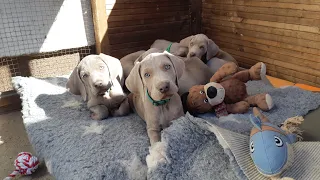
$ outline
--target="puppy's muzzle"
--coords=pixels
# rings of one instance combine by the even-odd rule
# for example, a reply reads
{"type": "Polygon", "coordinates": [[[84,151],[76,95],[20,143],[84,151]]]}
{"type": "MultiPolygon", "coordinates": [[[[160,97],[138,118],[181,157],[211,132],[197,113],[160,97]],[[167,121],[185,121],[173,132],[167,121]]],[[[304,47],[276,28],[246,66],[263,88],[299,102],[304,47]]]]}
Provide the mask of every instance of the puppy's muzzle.
{"type": "Polygon", "coordinates": [[[217,90],[214,86],[210,86],[207,90],[207,94],[210,99],[215,98],[217,95],[217,90]]]}
{"type": "Polygon", "coordinates": [[[196,54],[194,52],[190,52],[189,55],[191,57],[195,57],[196,54]]]}
{"type": "Polygon", "coordinates": [[[94,83],[94,87],[100,91],[100,92],[104,91],[108,91],[106,90],[110,89],[111,85],[109,84],[110,83],[106,84],[101,81],[98,81],[94,83]]]}
{"type": "Polygon", "coordinates": [[[163,94],[168,92],[170,88],[170,82],[166,81],[162,82],[160,82],[157,86],[158,91],[163,94]]]}

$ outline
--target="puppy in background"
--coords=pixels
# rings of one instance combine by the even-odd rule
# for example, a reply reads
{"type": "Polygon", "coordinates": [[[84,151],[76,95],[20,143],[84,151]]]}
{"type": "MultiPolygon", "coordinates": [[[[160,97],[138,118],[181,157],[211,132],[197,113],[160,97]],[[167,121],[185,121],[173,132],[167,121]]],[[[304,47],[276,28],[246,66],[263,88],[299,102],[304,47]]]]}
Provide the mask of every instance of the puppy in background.
{"type": "Polygon", "coordinates": [[[155,40],[153,44],[152,44],[150,48],[155,48],[161,50],[162,52],[166,50],[168,52],[174,55],[182,57],[186,57],[188,53],[188,46],[182,46],[180,43],[167,41],[168,40],[159,39],[157,40],[155,40]]]}
{"type": "Polygon", "coordinates": [[[152,53],[146,56],[141,62],[137,62],[131,71],[125,83],[131,93],[129,96],[129,100],[132,107],[142,119],[146,121],[148,135],[150,140],[151,146],[160,141],[160,131],[169,126],[170,122],[184,115],[182,104],[178,91],[179,90],[178,81],[184,70],[185,65],[183,60],[166,52],[161,53],[152,53]]]}
{"type": "Polygon", "coordinates": [[[141,51],[134,52],[129,54],[125,56],[120,59],[120,62],[123,68],[123,72],[124,78],[125,79],[127,78],[131,70],[134,66],[134,64],[137,58],[138,59],[143,53],[147,52],[144,50],[139,50],[141,51]]]}
{"type": "Polygon", "coordinates": [[[222,50],[210,39],[205,35],[203,34],[196,34],[198,35],[193,35],[181,40],[179,45],[188,47],[188,52],[187,57],[197,57],[202,60],[205,64],[207,64],[214,73],[223,65],[228,62],[233,62],[237,64],[238,65],[237,61],[228,53],[222,50]]]}
{"type": "Polygon", "coordinates": [[[66,86],[69,91],[70,92],[76,95],[81,95],[84,101],[87,101],[87,106],[92,113],[91,118],[95,120],[101,120],[107,118],[110,114],[114,116],[121,116],[126,115],[130,113],[130,108],[127,97],[124,93],[122,88],[124,84],[123,74],[123,70],[121,64],[119,60],[115,58],[101,53],[102,54],[96,55],[89,55],[83,58],[80,62],[75,68],[70,76],[66,86]]]}

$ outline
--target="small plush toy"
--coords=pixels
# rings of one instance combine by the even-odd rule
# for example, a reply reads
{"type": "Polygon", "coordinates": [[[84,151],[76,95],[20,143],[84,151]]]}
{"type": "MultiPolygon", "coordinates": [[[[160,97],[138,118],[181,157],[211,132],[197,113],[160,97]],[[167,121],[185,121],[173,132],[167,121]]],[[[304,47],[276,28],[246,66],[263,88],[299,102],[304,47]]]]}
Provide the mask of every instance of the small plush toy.
{"type": "Polygon", "coordinates": [[[213,75],[208,84],[204,85],[197,85],[190,88],[189,91],[181,96],[182,101],[184,106],[184,110],[192,114],[212,112],[215,112],[217,117],[228,115],[228,113],[244,113],[248,111],[250,106],[256,106],[265,111],[269,110],[274,106],[272,99],[270,95],[265,93],[253,95],[251,96],[247,94],[246,84],[245,83],[251,80],[261,80],[262,76],[266,76],[266,67],[264,63],[260,62],[251,67],[249,70],[243,70],[238,72],[238,67],[235,63],[231,62],[225,64],[213,75]]]}
{"type": "Polygon", "coordinates": [[[298,140],[301,140],[301,131],[297,128],[299,123],[300,125],[303,120],[303,117],[296,117],[286,120],[285,124],[282,129],[272,124],[257,108],[253,108],[254,117],[250,115],[250,121],[254,126],[251,131],[250,138],[250,145],[249,145],[251,157],[258,171],[262,174],[273,179],[280,179],[281,173],[291,166],[294,160],[294,154],[293,147],[290,145],[294,143],[298,140]]]}

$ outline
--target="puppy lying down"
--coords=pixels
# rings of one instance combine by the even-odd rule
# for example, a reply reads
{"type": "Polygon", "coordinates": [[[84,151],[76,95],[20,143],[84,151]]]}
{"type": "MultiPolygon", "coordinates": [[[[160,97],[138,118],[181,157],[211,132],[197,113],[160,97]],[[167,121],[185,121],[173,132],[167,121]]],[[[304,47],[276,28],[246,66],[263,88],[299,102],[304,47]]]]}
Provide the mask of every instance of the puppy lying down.
{"type": "Polygon", "coordinates": [[[92,112],[91,117],[92,119],[99,120],[104,119],[108,117],[110,113],[114,116],[120,116],[125,115],[130,113],[130,107],[127,98],[122,89],[124,83],[123,74],[123,70],[119,60],[115,58],[101,53],[102,54],[96,55],[89,55],[82,59],[79,64],[75,68],[70,76],[66,86],[68,90],[72,93],[76,95],[81,95],[84,101],[87,101],[87,106],[90,110],[92,112]]]}
{"type": "Polygon", "coordinates": [[[148,55],[140,62],[136,62],[136,63],[125,82],[127,87],[131,93],[129,97],[130,104],[132,107],[142,119],[146,121],[147,131],[151,145],[152,145],[160,141],[160,130],[168,127],[171,121],[184,115],[182,104],[178,91],[178,80],[182,75],[185,66],[183,61],[175,56],[166,52],[162,53],[152,53],[148,55]]]}
{"type": "Polygon", "coordinates": [[[187,57],[197,57],[203,60],[203,62],[207,64],[213,72],[215,72],[223,65],[228,62],[233,62],[237,64],[238,64],[236,60],[228,53],[220,49],[218,45],[217,45],[210,39],[205,35],[203,34],[197,34],[188,37],[180,41],[180,45],[188,47],[188,52],[187,57]]]}

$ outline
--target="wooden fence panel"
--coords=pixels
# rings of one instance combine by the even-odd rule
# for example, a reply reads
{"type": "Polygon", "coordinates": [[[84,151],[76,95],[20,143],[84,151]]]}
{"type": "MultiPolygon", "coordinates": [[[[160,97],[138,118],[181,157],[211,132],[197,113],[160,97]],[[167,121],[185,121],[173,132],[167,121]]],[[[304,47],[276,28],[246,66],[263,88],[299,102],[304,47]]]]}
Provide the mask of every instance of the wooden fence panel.
{"type": "Polygon", "coordinates": [[[101,6],[96,3],[101,3],[101,0],[93,0],[93,9],[96,8],[92,17],[97,17],[98,21],[95,25],[96,31],[97,51],[105,53],[115,57],[120,58],[130,53],[140,50],[148,50],[155,39],[164,39],[172,41],[178,41],[187,36],[191,35],[191,1],[179,0],[102,0],[106,6],[101,7],[101,6]],[[104,18],[98,16],[100,11],[105,11],[104,18]],[[98,28],[100,24],[102,27],[98,28]],[[98,5],[95,6],[94,3],[98,5]]]}
{"type": "Polygon", "coordinates": [[[217,43],[220,47],[234,56],[238,61],[241,66],[248,67],[260,61],[266,63],[268,69],[267,74],[298,83],[304,83],[320,87],[320,0],[261,0],[257,1],[249,0],[202,0],[202,31],[217,43]]]}

